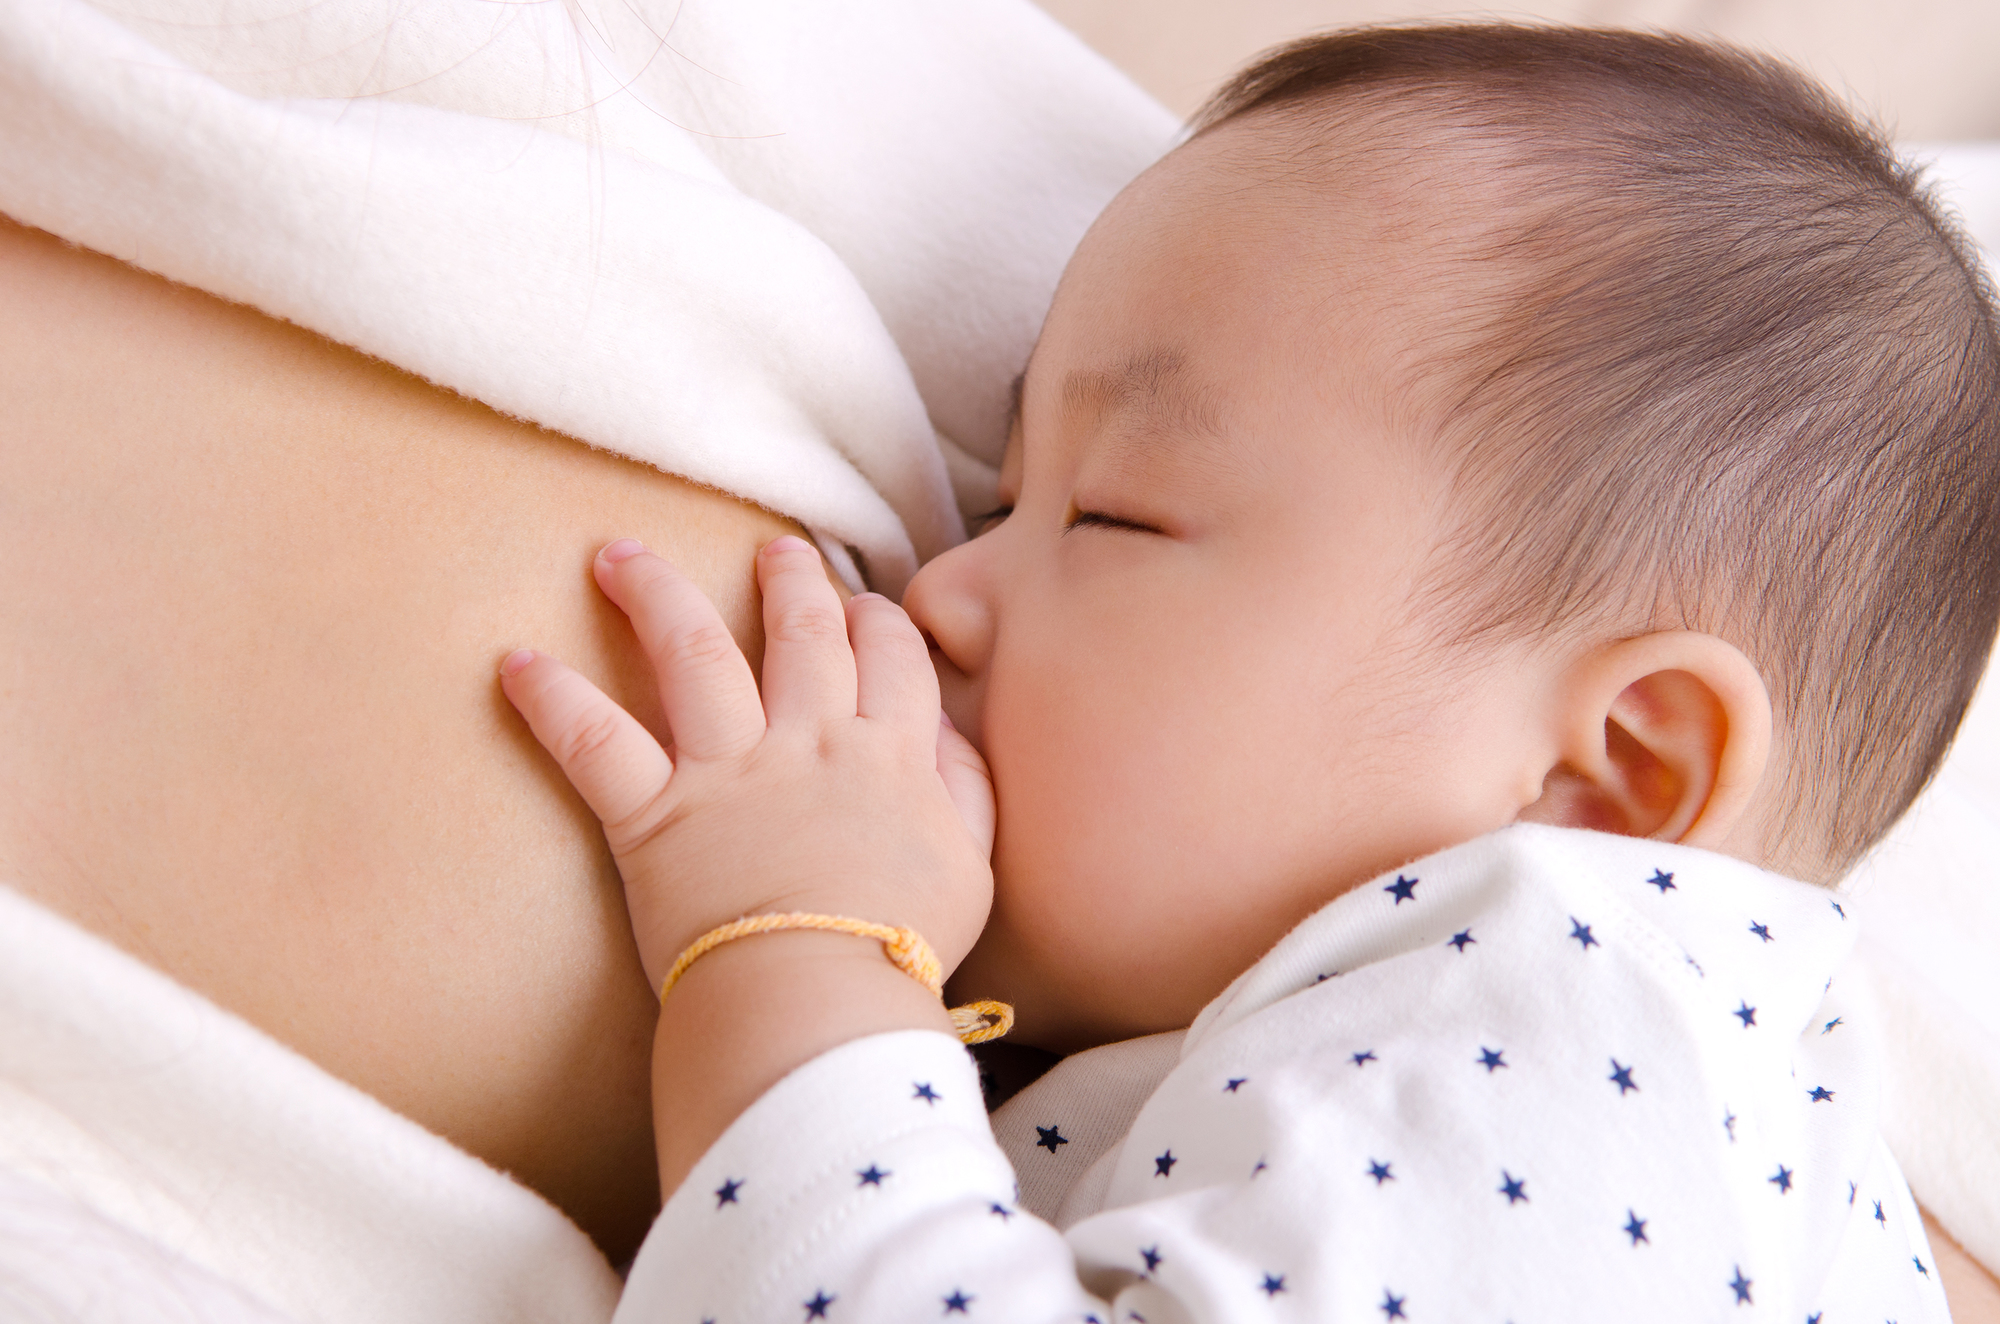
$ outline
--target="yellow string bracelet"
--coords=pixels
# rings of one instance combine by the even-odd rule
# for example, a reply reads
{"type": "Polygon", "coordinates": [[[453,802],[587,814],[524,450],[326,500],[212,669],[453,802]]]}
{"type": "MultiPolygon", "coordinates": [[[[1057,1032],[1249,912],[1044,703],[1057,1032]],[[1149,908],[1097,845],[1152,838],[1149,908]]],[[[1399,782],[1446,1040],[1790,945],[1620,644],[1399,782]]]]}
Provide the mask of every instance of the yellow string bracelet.
{"type": "MultiPolygon", "coordinates": [[[[927,941],[913,929],[833,915],[797,912],[747,917],[724,924],[703,935],[681,952],[661,983],[661,1002],[695,962],[718,947],[742,937],[787,930],[818,930],[844,933],[879,940],[890,963],[942,999],[943,974],[940,962],[927,941]]],[[[1015,1016],[1010,1004],[983,999],[949,1011],[960,1041],[972,1045],[1003,1037],[1011,1030],[1015,1016]]]]}

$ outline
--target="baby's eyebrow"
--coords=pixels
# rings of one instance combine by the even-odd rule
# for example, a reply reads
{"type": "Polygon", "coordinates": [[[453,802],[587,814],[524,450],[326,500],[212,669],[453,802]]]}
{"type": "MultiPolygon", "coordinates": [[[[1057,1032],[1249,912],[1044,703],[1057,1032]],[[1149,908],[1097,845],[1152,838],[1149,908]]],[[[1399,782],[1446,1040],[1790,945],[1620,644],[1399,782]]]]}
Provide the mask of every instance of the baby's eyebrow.
{"type": "Polygon", "coordinates": [[[1114,369],[1082,369],[1069,374],[1062,387],[1061,407],[1065,416],[1123,417],[1139,424],[1171,424],[1172,428],[1159,431],[1145,425],[1130,430],[1124,440],[1148,451],[1165,438],[1163,432],[1178,437],[1192,435],[1220,441],[1223,432],[1210,394],[1191,378],[1185,355],[1174,349],[1157,349],[1132,356],[1114,369]]]}

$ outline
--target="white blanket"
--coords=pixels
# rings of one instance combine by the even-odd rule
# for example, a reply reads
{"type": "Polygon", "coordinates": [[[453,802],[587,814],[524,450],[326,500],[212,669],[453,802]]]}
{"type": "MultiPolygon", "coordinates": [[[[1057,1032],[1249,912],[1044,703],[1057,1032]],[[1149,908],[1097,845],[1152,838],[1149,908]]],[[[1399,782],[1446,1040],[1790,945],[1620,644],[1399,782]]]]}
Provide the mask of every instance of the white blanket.
{"type": "Polygon", "coordinates": [[[1023,0],[873,0],[859,7],[780,0],[426,0],[124,0],[0,0],[0,212],[140,266],[299,323],[503,410],[799,518],[842,565],[852,547],[870,585],[895,595],[919,562],[963,536],[951,484],[978,503],[1002,447],[1007,384],[1023,363],[1063,262],[1096,211],[1177,132],[1162,109],[1023,0]]]}
{"type": "Polygon", "coordinates": [[[73,1324],[308,1324],[531,1324],[603,1324],[613,1309],[621,1285],[588,1237],[539,1197],[150,968],[0,885],[0,1319],[73,1324]]]}

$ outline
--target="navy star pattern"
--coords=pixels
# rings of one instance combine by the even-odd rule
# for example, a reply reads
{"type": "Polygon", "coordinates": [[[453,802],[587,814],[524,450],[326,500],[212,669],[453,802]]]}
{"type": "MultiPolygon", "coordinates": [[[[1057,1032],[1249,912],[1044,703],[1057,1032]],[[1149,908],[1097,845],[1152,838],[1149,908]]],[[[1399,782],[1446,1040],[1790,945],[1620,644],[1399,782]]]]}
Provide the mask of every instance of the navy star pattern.
{"type": "MultiPolygon", "coordinates": [[[[1678,1095],[1671,1085],[1675,1078],[1666,1062],[1655,1061],[1648,1048],[1637,1041],[1629,1040],[1619,1046],[1621,1051],[1634,1048],[1643,1060],[1636,1064],[1623,1058],[1605,1055],[1603,1046],[1591,1045],[1588,1037],[1594,1034],[1586,1017],[1583,1021],[1583,1034],[1577,1046],[1587,1051],[1595,1046],[1595,1061],[1605,1064],[1597,1068],[1605,1082],[1613,1085],[1616,1097],[1621,1100],[1632,1094],[1644,1092],[1649,1085],[1656,1091],[1664,1089],[1666,1093],[1648,1101],[1634,1101],[1621,1116],[1644,1120],[1622,1124],[1643,1126],[1649,1131],[1658,1124],[1659,1108],[1667,1106],[1679,1107],[1678,1095]],[[1648,1070],[1648,1081],[1643,1083],[1636,1079],[1639,1070],[1648,1070]]],[[[1526,1035],[1511,1043],[1511,1049],[1519,1049],[1518,1063],[1507,1060],[1510,1049],[1473,1041],[1478,1053],[1471,1064],[1482,1069],[1481,1075],[1491,1077],[1504,1067],[1514,1068],[1508,1090],[1515,1092],[1488,1096],[1500,1101],[1518,1098],[1523,1086],[1534,1090],[1551,1088],[1543,1079],[1553,1074],[1566,1074],[1571,1084],[1560,1088],[1602,1090],[1601,1086],[1584,1087],[1578,1082],[1577,1057],[1551,1054],[1541,1039],[1526,1035]]],[[[1510,1221],[1519,1220],[1524,1229],[1536,1228],[1556,1210],[1566,1210],[1574,1206],[1564,1203],[1572,1193],[1563,1191],[1558,1179],[1573,1179],[1575,1174],[1554,1166],[1545,1172],[1537,1163],[1530,1150],[1518,1150],[1506,1155],[1511,1161],[1522,1162],[1539,1176],[1533,1181],[1512,1171],[1511,1167],[1497,1168],[1501,1182],[1491,1189],[1502,1197],[1502,1205],[1511,1210],[1517,1205],[1530,1207],[1510,1216],[1510,1221]]],[[[1796,957],[1754,958],[1720,955],[1722,950],[1739,950],[1746,946],[1753,951],[1769,946],[1775,953],[1801,946],[1801,926],[1792,910],[1781,912],[1765,911],[1766,918],[1749,918],[1739,909],[1727,928],[1710,932],[1710,942],[1716,941],[1715,933],[1734,933],[1735,948],[1706,949],[1698,942],[1694,945],[1713,962],[1719,960],[1735,964],[1719,967],[1720,978],[1733,982],[1744,973],[1743,960],[1766,959],[1796,960],[1796,957]],[[1776,944],[1776,935],[1785,932],[1788,940],[1786,944],[1776,944]],[[1752,944],[1742,944],[1741,938],[1746,934],[1757,939],[1752,944]]],[[[1398,1153],[1398,1159],[1393,1163],[1365,1153],[1355,1155],[1356,1168],[1348,1171],[1368,1178],[1362,1189],[1384,1192],[1379,1208],[1388,1212],[1389,1217],[1410,1217],[1408,1201],[1415,1195],[1419,1200],[1438,1176],[1426,1168],[1423,1152],[1402,1152],[1392,1146],[1388,1151],[1398,1153]],[[1398,1184],[1400,1194],[1385,1191],[1388,1184],[1398,1184]],[[1394,1212],[1400,1209],[1406,1211],[1400,1215],[1394,1212]]],[[[1263,1117],[1255,1110],[1268,1107],[1270,1098],[1285,1099],[1293,1085],[1289,1080],[1261,1068],[1262,1057],[1247,1055],[1242,1058],[1236,1074],[1217,1073],[1208,1076],[1205,1084],[1197,1083],[1212,1102],[1211,1107],[1250,1108],[1253,1112],[1232,1111],[1228,1116],[1240,1120],[1230,1125],[1242,1125],[1240,1119],[1263,1117]],[[1262,1076],[1259,1091],[1249,1091],[1242,1104],[1224,1104],[1215,1095],[1238,1096],[1252,1081],[1252,1071],[1262,1076]]],[[[1183,1182],[1192,1180],[1197,1189],[1219,1179],[1211,1165],[1218,1161],[1213,1146],[1205,1146],[1194,1136],[1181,1136],[1155,1130],[1151,1135],[1151,1147],[1159,1151],[1153,1155],[1154,1177],[1169,1179],[1179,1176],[1183,1182]],[[1162,1147],[1161,1141],[1173,1139],[1174,1145],[1162,1147]]],[[[1467,913],[1476,922],[1452,931],[1445,925],[1430,927],[1428,939],[1419,939],[1430,944],[1437,944],[1436,932],[1444,931],[1451,935],[1440,944],[1449,947],[1459,956],[1467,956],[1471,946],[1482,945],[1482,957],[1479,964],[1458,965],[1455,958],[1432,958],[1454,960],[1454,970],[1476,971],[1495,961],[1501,961],[1510,944],[1518,940],[1519,935],[1500,924],[1490,928],[1478,923],[1478,915],[1467,913]]],[[[1650,907],[1662,903],[1671,907],[1693,907],[1707,900],[1706,882],[1697,871],[1689,870],[1689,882],[1684,885],[1677,882],[1673,872],[1655,868],[1651,877],[1639,878],[1637,872],[1625,875],[1623,886],[1630,888],[1634,880],[1646,884],[1642,890],[1656,891],[1657,897],[1632,902],[1640,910],[1651,915],[1650,907]],[[1688,890],[1690,899],[1670,898],[1670,893],[1688,890]]],[[[946,1316],[969,1315],[975,1304],[984,1307],[982,1314],[993,1314],[995,1310],[1005,1311],[1005,1305],[989,1303],[981,1298],[999,1290],[992,1284],[983,1284],[968,1274],[963,1285],[944,1281],[929,1287],[928,1309],[946,1316]],[[950,1286],[949,1294],[939,1295],[936,1288],[950,1286]]],[[[1286,1295],[1303,1307],[1305,1303],[1318,1301],[1312,1290],[1294,1284],[1302,1281],[1310,1284],[1311,1278],[1299,1281],[1296,1271],[1298,1266],[1259,1267],[1253,1259],[1249,1265],[1242,1265],[1237,1271],[1252,1270],[1257,1276],[1248,1280],[1238,1279],[1237,1292],[1251,1291],[1272,1301],[1279,1295],[1286,1295]],[[1279,1272],[1278,1267],[1288,1268],[1293,1272],[1279,1272]]],[[[920,1111],[938,1111],[941,1120],[949,1117],[951,1110],[936,1108],[953,1090],[952,1081],[958,1077],[935,1076],[931,1079],[912,1079],[916,1071],[912,1070],[907,1074],[899,1072],[883,1083],[894,1091],[889,1097],[901,1097],[909,1101],[899,1106],[907,1108],[911,1104],[925,1105],[920,1111]],[[937,1080],[944,1080],[946,1086],[942,1092],[936,1087],[937,1080]]],[[[1580,956],[1594,949],[1605,950],[1605,943],[1594,933],[1594,926],[1573,915],[1567,915],[1567,932],[1562,931],[1564,926],[1551,922],[1564,911],[1557,908],[1552,915],[1544,912],[1543,927],[1529,938],[1552,947],[1560,941],[1564,946],[1573,941],[1580,956]]],[[[1390,1064],[1377,1069],[1383,1074],[1366,1077],[1374,1084],[1365,1084],[1359,1078],[1341,1077],[1356,1081],[1350,1088],[1362,1091],[1385,1089],[1400,1090],[1407,1072],[1425,1070],[1422,1057],[1409,1052],[1402,1039],[1377,1041],[1388,1043],[1390,1064]]],[[[1758,982],[1753,969],[1748,978],[1739,985],[1739,991],[1758,993],[1760,1003],[1768,1003],[1765,1019],[1772,1022],[1771,1038],[1785,1040],[1792,1034],[1800,1018],[1791,1009],[1791,1004],[1778,990],[1758,982]]],[[[1448,891],[1419,887],[1420,878],[1397,874],[1394,882],[1383,885],[1383,890],[1391,893],[1396,908],[1406,901],[1411,902],[1418,923],[1424,922],[1426,910],[1439,906],[1453,894],[1448,891]]],[[[1803,1183],[1796,1170],[1781,1162],[1772,1167],[1768,1156],[1763,1159],[1764,1165],[1735,1179],[1747,1186],[1754,1182],[1776,1187],[1776,1195],[1788,1196],[1797,1185],[1810,1206],[1818,1188],[1803,1183]]],[[[1656,1240],[1652,1233],[1653,1218],[1639,1216],[1635,1207],[1628,1206],[1625,1220],[1617,1221],[1614,1212],[1601,1210],[1600,1215],[1609,1212],[1610,1216],[1597,1225],[1601,1230],[1596,1235],[1625,1235],[1628,1245],[1636,1254],[1640,1248],[1653,1246],[1656,1240]],[[1618,1230],[1614,1233],[1607,1224],[1615,1224],[1618,1230]]],[[[1815,1083],[1807,1058],[1801,1058],[1794,1069],[1794,1079],[1800,1094],[1789,1096],[1796,1100],[1802,1095],[1816,1112],[1818,1103],[1834,1103],[1844,1088],[1842,1078],[1836,1071],[1822,1076],[1823,1083],[1815,1083]]],[[[1662,1232],[1659,1241],[1669,1249],[1648,1252],[1632,1261],[1634,1273],[1647,1272],[1638,1266],[1657,1262],[1653,1256],[1686,1256],[1686,1243],[1690,1233],[1686,1219],[1677,1207],[1659,1215],[1669,1220],[1661,1223],[1662,1232]]],[[[807,1322],[829,1319],[837,1302],[843,1304],[843,1313],[851,1313],[852,1308],[841,1302],[841,1295],[849,1293],[849,1287],[837,1276],[828,1276],[810,1298],[801,1301],[799,1296],[790,1296],[791,1300],[799,1301],[807,1322]]],[[[1753,1294],[1758,1282],[1762,1282],[1767,1290],[1784,1290],[1772,1288],[1777,1279],[1766,1279],[1778,1270],[1771,1264],[1762,1264],[1755,1283],[1743,1264],[1734,1264],[1726,1285],[1737,1305],[1753,1305],[1756,1299],[1753,1294]]],[[[855,1172],[858,1187],[908,1186],[912,1181],[907,1177],[894,1181],[895,1173],[880,1163],[871,1162],[868,1166],[855,1172]]],[[[711,1180],[721,1179],[722,1184],[712,1189],[715,1200],[714,1210],[719,1212],[731,1205],[740,1203],[746,1190],[745,1179],[717,1174],[711,1180]]],[[[1053,1156],[1074,1140],[1061,1132],[1059,1123],[1046,1125],[1036,1125],[1034,1146],[1053,1156]]],[[[1377,1308],[1385,1321],[1407,1319],[1408,1298],[1384,1286],[1377,1308]]],[[[1621,961],[1624,951],[1634,946],[1634,940],[1627,936],[1627,930],[1614,925],[1612,932],[1617,940],[1609,950],[1611,954],[1577,966],[1579,972],[1594,968],[1597,960],[1621,961]]],[[[1167,1260],[1159,1241],[1138,1248],[1138,1255],[1147,1275],[1154,1275],[1167,1260]]],[[[1739,998],[1739,1006],[1731,1012],[1744,1029],[1759,1028],[1759,1008],[1744,997],[1739,998]]],[[[1905,1259],[1905,1267],[1900,1271],[1913,1282],[1917,1277],[1932,1278],[1929,1267],[1920,1255],[1911,1255],[1908,1248],[1899,1252],[1905,1259]]],[[[1357,1071],[1380,1062],[1381,1058],[1376,1049],[1344,1050],[1335,1045],[1337,1051],[1344,1052],[1349,1062],[1357,1071]]],[[[1301,1179],[1311,1184],[1314,1174],[1296,1172],[1298,1156],[1288,1149],[1278,1148],[1282,1159],[1291,1159],[1292,1174],[1289,1182],[1279,1184],[1276,1190],[1293,1190],[1301,1179]]],[[[992,1226],[992,1235],[1001,1235],[1000,1226],[1011,1223],[1015,1210],[998,1201],[986,1201],[986,1208],[999,1223],[992,1226]]],[[[749,1192],[752,1205],[768,1204],[773,1191],[763,1183],[766,1175],[762,1169],[752,1169],[747,1172],[762,1193],[749,1192]]],[[[1605,1193],[1615,1197],[1621,1195],[1633,1205],[1650,1202],[1643,1189],[1635,1184],[1628,1190],[1608,1186],[1605,1193]]],[[[1830,1009],[1812,1022],[1820,1025],[1819,1035],[1827,1035],[1846,1024],[1842,1016],[1829,1014],[1830,1009]]],[[[1097,1124],[1092,1120],[1085,1123],[1085,1147],[1077,1152],[1085,1162],[1096,1157],[1098,1150],[1091,1147],[1099,1144],[1090,1128],[1097,1124]]],[[[1737,1142],[1736,1114],[1725,1109],[1723,1127],[1731,1144],[1737,1142]]],[[[1875,1200],[1861,1207],[1872,1208],[1872,1219],[1885,1228],[1887,1223],[1883,1200],[1875,1200]]],[[[1242,1174],[1240,1159],[1231,1158],[1225,1149],[1220,1155],[1226,1173],[1242,1174]]],[[[1745,1133],[1745,1138],[1754,1153],[1768,1132],[1759,1128],[1745,1133]]],[[[1493,1021],[1484,1033],[1509,1035],[1511,1022],[1493,1021]]],[[[1181,1273],[1191,1272],[1191,1266],[1200,1261],[1181,1255],[1178,1268],[1181,1273]]],[[[1858,1185],[1849,1181],[1848,1204],[1858,1203],[1858,1185]]],[[[1261,1157],[1251,1171],[1252,1178],[1266,1171],[1268,1164],[1261,1157]]],[[[1761,1115],[1766,1105],[1760,1100],[1752,1111],[1760,1119],[1752,1125],[1763,1126],[1761,1115]]],[[[1679,947],[1689,966],[1700,969],[1692,953],[1679,947]]],[[[1433,885],[1447,890],[1453,885],[1440,877],[1433,885]]],[[[1589,908],[1587,897],[1569,903],[1579,908],[1589,908]]],[[[813,1285],[810,1278],[796,1286],[800,1293],[813,1285]]],[[[1159,1193],[1164,1197],[1174,1184],[1170,1179],[1168,1184],[1159,1188],[1159,1193]]],[[[1356,1189],[1351,1185],[1344,1188],[1351,1193],[1342,1199],[1364,1198],[1352,1193],[1356,1189]]],[[[1708,1228],[1694,1227],[1693,1235],[1708,1235],[1708,1228]]],[[[1820,1316],[1816,1313],[1808,1317],[1808,1324],[1817,1324],[1820,1316]]],[[[1734,1253],[1757,1261],[1756,1254],[1745,1255],[1742,1248],[1734,1253]]],[[[1029,1203],[1038,1213],[1042,1208],[1032,1201],[1044,1197],[1034,1196],[1029,1203]]],[[[1168,1281],[1178,1282],[1174,1270],[1168,1270],[1168,1281]]],[[[896,1154],[879,1152],[885,1158],[896,1162],[896,1154]]],[[[1117,1315],[1122,1322],[1130,1313],[1121,1309],[1117,1315]]],[[[897,1162],[899,1168],[906,1167],[915,1160],[897,1162]]],[[[1718,1260],[1720,1264],[1731,1263],[1726,1254],[1718,1260]]],[[[1612,922],[1600,913],[1597,922],[1612,922]]],[[[1749,1043],[1759,1043],[1762,1036],[1750,1038],[1749,1043]]],[[[730,1225],[725,1219],[718,1221],[717,1227],[730,1225]]],[[[1597,1107],[1615,1106],[1604,1102],[1591,1105],[1597,1107]]],[[[1322,996],[1333,998],[1338,996],[1330,991],[1322,996]]],[[[1674,930],[1669,930],[1670,937],[1680,937],[1674,930]]],[[[1142,1317],[1132,1312],[1129,1317],[1136,1320],[1142,1317]]],[[[1706,1278],[1712,1283],[1722,1276],[1717,1272],[1717,1278],[1706,1278]]],[[[1265,1123],[1254,1121],[1248,1125],[1259,1126],[1265,1123]]],[[[745,1166],[737,1166],[736,1171],[746,1171],[745,1166]]],[[[1579,973],[1578,978],[1595,978],[1579,973]]],[[[1680,909],[1668,913],[1689,913],[1680,909]]],[[[1070,1316],[1090,1320],[1091,1316],[1070,1316]]],[[[1714,1271],[1719,1270],[1719,1265],[1712,1262],[1714,1271]]],[[[1667,951],[1677,950],[1676,946],[1668,946],[1667,951]]],[[[1242,1180],[1239,1175],[1226,1180],[1242,1180]]],[[[1125,1247],[1131,1247],[1133,1242],[1125,1241],[1125,1247]]],[[[1651,1206],[1657,1211],[1667,1207],[1651,1206]]],[[[1552,1121],[1561,1114],[1551,1114],[1552,1121]]],[[[1512,1102],[1502,1106],[1519,1106],[1512,1102]]],[[[1324,980],[1331,975],[1320,975],[1324,980]]],[[[1488,1167],[1489,1174],[1496,1170],[1488,1167]]]]}

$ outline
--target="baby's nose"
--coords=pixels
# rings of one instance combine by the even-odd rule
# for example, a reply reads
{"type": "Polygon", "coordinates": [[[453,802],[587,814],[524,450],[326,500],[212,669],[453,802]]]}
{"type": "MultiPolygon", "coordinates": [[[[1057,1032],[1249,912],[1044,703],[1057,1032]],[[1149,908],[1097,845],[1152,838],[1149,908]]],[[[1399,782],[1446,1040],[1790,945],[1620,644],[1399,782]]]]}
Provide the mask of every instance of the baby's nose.
{"type": "Polygon", "coordinates": [[[907,587],[902,605],[925,636],[939,665],[941,682],[949,683],[948,667],[963,679],[976,681],[983,672],[993,644],[993,608],[990,579],[981,541],[974,541],[939,555],[922,568],[907,587]]]}

